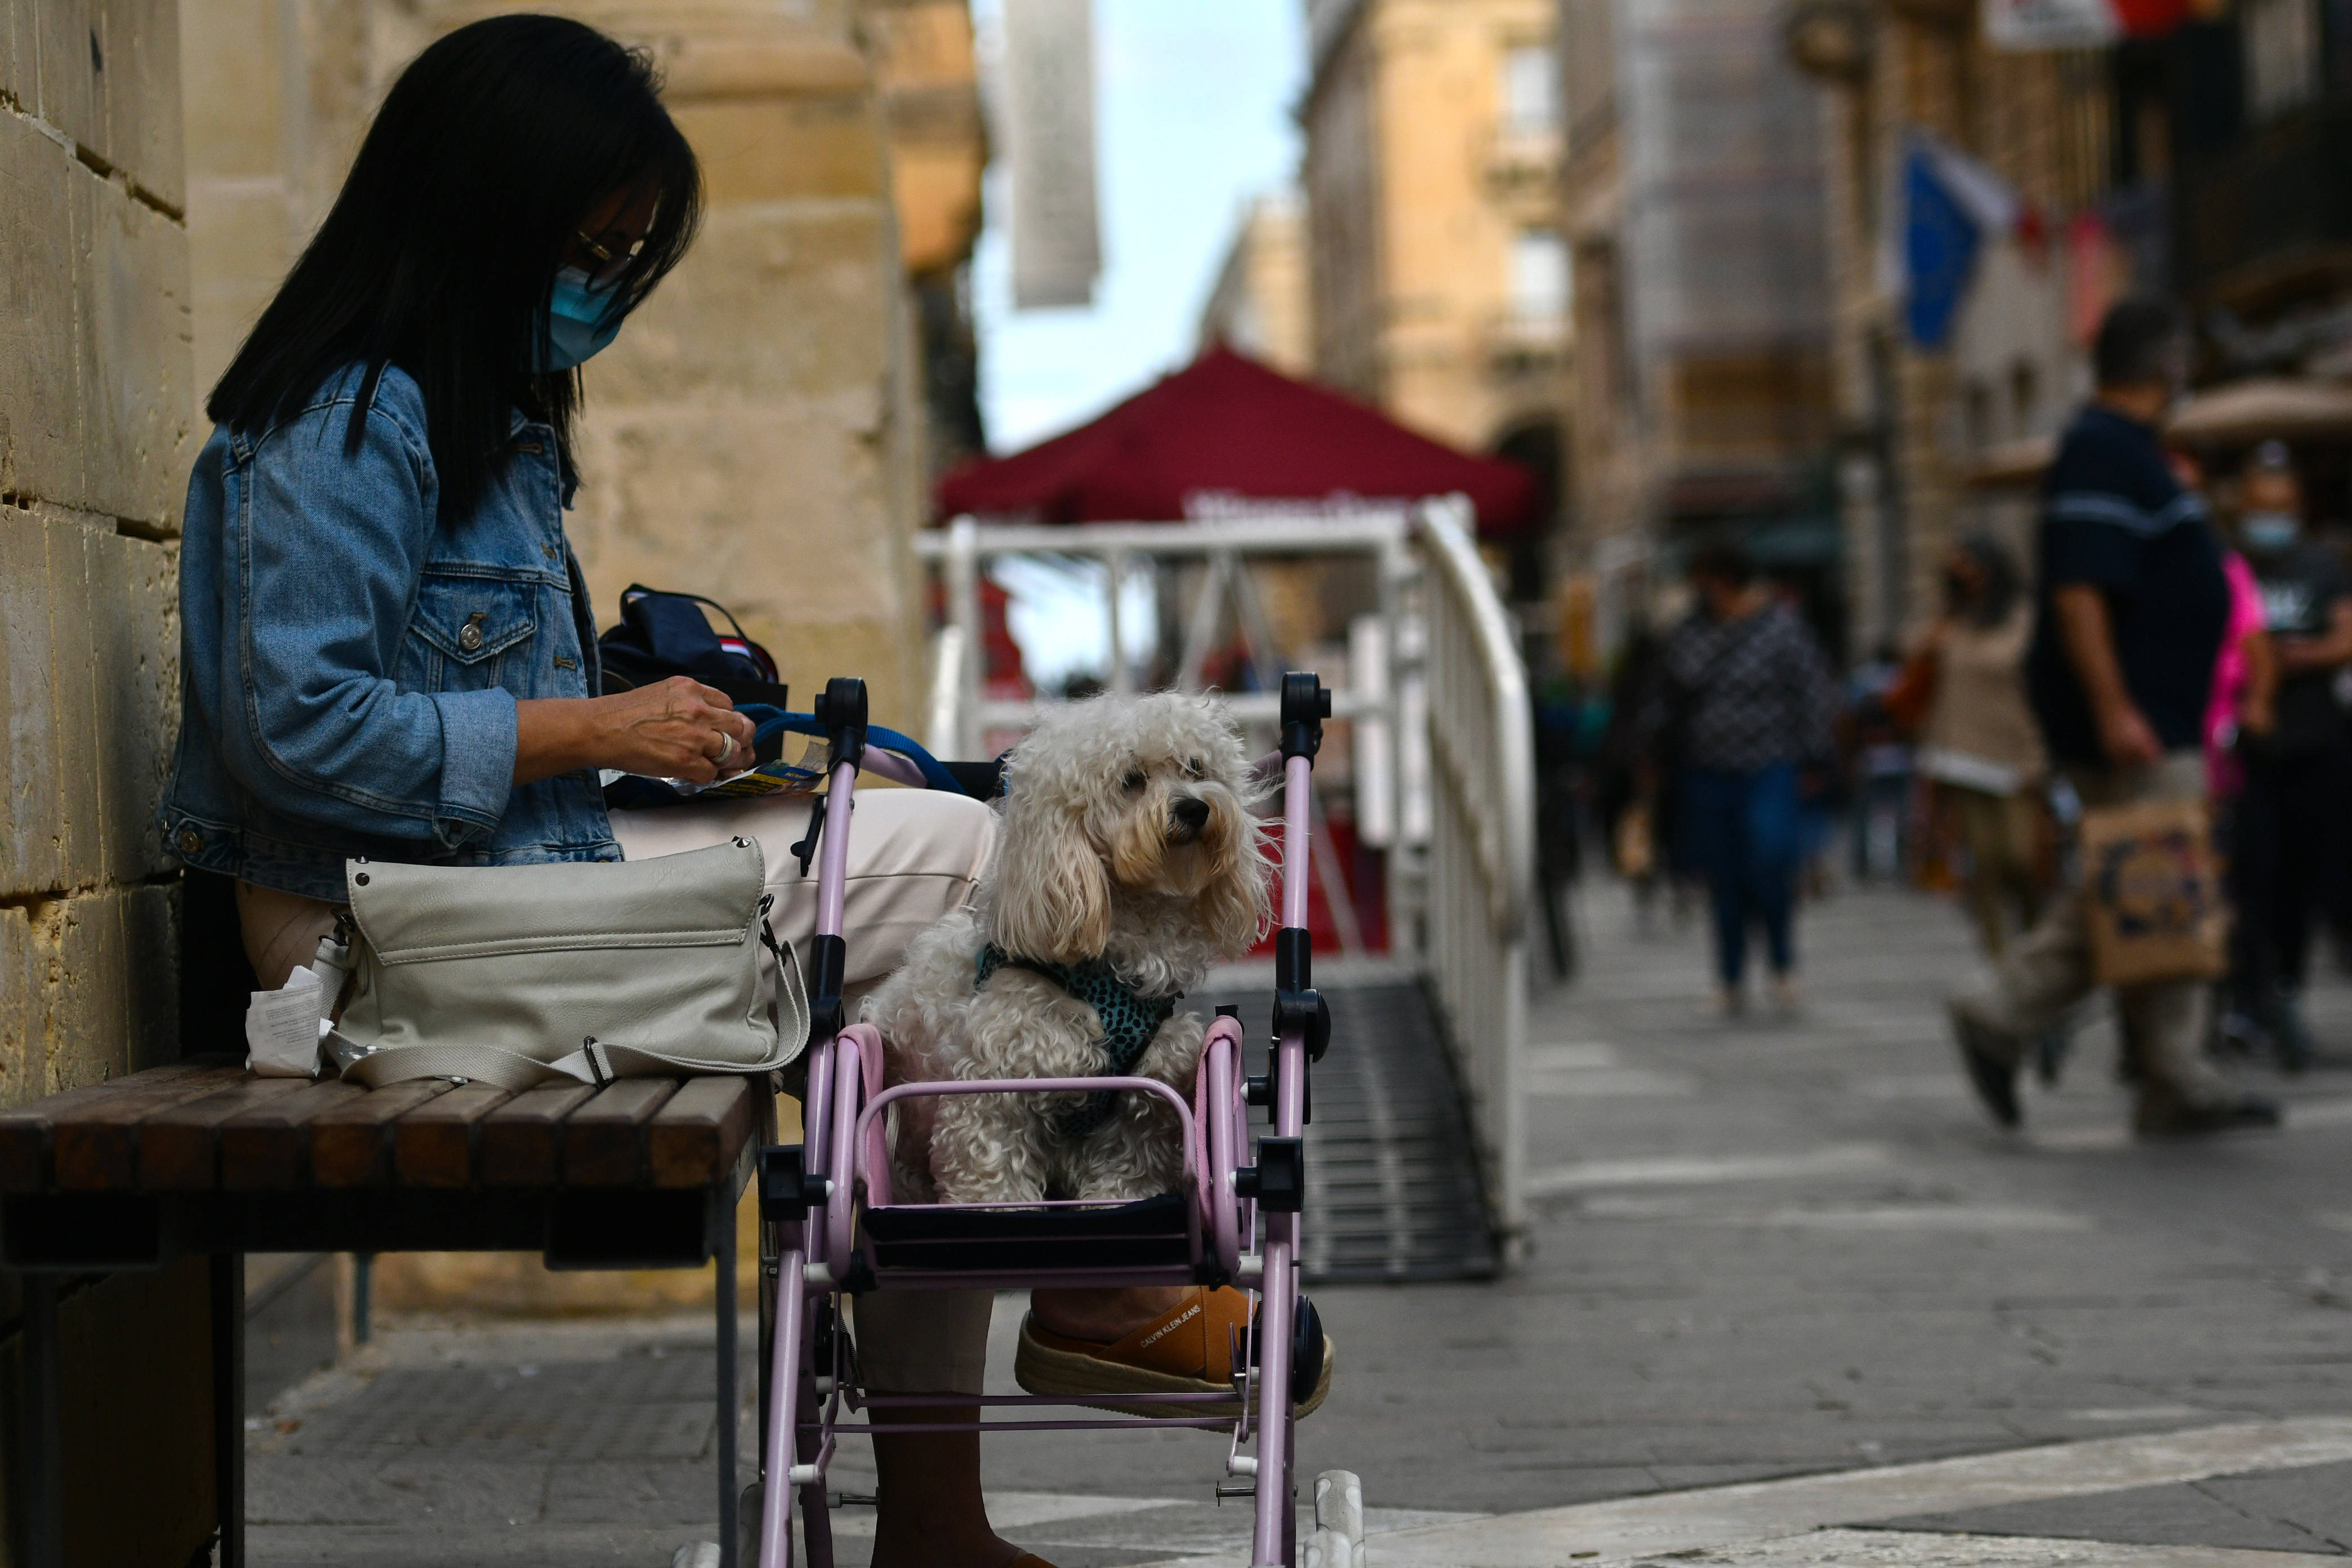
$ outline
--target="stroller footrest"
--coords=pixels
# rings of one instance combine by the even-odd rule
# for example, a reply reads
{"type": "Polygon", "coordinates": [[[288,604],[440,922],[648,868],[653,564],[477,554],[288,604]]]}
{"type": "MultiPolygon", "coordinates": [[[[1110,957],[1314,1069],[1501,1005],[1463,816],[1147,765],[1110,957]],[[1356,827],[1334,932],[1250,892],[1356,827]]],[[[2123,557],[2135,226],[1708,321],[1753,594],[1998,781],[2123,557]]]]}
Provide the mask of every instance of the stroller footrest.
{"type": "Polygon", "coordinates": [[[866,1208],[861,1222],[877,1268],[1003,1270],[1007,1268],[1125,1268],[1191,1264],[1192,1249],[1185,1197],[1172,1193],[1120,1204],[1059,1204],[1014,1208],[966,1205],[888,1205],[866,1208]]]}

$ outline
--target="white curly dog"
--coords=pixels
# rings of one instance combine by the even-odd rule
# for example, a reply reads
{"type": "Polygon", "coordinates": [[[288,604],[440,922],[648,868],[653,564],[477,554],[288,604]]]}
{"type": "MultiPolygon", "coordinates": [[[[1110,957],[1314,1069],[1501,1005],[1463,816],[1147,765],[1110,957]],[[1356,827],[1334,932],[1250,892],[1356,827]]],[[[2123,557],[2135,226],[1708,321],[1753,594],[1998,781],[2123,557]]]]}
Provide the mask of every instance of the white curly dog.
{"type": "MultiPolygon", "coordinates": [[[[863,1013],[889,1041],[890,1080],[1139,1076],[1167,1083],[1190,1099],[1204,1031],[1199,1018],[1174,1006],[1215,962],[1245,954],[1268,925],[1267,840],[1252,810],[1259,795],[1239,734],[1211,701],[1193,696],[1099,697],[1050,711],[1009,755],[998,857],[971,909],[950,914],[911,943],[906,962],[866,1002],[863,1013]]],[[[929,1171],[913,1168],[920,1130],[901,1126],[895,1179],[947,1203],[1140,1198],[1176,1189],[1181,1181],[1181,1122],[1156,1094],[958,1095],[901,1103],[929,1110],[929,1171]]]]}

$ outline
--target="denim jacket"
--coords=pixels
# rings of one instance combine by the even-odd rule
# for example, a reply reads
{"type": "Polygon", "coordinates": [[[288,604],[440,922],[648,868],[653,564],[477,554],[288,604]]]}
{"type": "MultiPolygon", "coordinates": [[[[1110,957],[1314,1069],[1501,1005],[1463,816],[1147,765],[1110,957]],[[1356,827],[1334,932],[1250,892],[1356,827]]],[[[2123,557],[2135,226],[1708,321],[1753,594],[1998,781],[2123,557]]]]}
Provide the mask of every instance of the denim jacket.
{"type": "Polygon", "coordinates": [[[254,432],[216,428],[195,461],[185,506],[181,568],[183,721],[173,773],[159,817],[167,847],[186,864],[297,894],[341,902],[346,857],[467,866],[619,858],[593,770],[513,786],[518,699],[593,697],[599,689],[593,615],[561,518],[571,490],[550,427],[514,417],[510,458],[471,517],[442,518],[420,390],[396,367],[383,373],[356,455],[345,456],[347,424],[362,373],[356,365],[333,376],[297,417],[254,432]]]}

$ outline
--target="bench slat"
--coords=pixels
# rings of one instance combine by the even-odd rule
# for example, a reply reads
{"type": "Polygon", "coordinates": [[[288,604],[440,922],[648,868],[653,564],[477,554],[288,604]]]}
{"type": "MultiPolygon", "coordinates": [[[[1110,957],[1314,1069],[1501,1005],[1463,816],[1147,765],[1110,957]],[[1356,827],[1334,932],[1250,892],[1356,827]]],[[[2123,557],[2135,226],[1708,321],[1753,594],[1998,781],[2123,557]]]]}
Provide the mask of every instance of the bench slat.
{"type": "Polygon", "coordinates": [[[59,1189],[79,1191],[134,1189],[138,1184],[139,1123],[156,1112],[210,1094],[248,1079],[242,1068],[224,1065],[163,1080],[142,1074],[118,1081],[117,1093],[68,1111],[54,1126],[53,1184],[59,1189]]]}
{"type": "Polygon", "coordinates": [[[593,1086],[576,1085],[543,1085],[519,1093],[486,1117],[479,1126],[477,1154],[478,1179],[487,1187],[554,1187],[560,1177],[561,1129],[564,1120],[596,1095],[593,1086]]]}
{"type": "Polygon", "coordinates": [[[0,1190],[17,1193],[43,1190],[50,1182],[54,1132],[59,1120],[104,1102],[136,1085],[142,1089],[184,1082],[214,1069],[210,1063],[184,1062],[166,1065],[126,1077],[48,1096],[0,1113],[0,1190]]]}
{"type": "Polygon", "coordinates": [[[652,1185],[667,1189],[712,1185],[733,1168],[735,1158],[750,1132],[754,1098],[749,1081],[740,1077],[706,1077],[689,1080],[653,1116],[648,1131],[648,1165],[652,1185]]]}
{"type": "Polygon", "coordinates": [[[358,1099],[323,1111],[311,1122],[310,1163],[312,1182],[320,1187],[343,1188],[383,1184],[390,1179],[392,1162],[393,1124],[404,1114],[449,1091],[452,1085],[446,1079],[415,1079],[374,1089],[358,1099]]]}
{"type": "Polygon", "coordinates": [[[464,1187],[471,1181],[473,1137],[479,1122],[512,1097],[512,1091],[477,1082],[455,1088],[401,1119],[394,1131],[394,1167],[401,1184],[434,1188],[464,1187]]]}
{"type": "Polygon", "coordinates": [[[632,1079],[607,1086],[588,1104],[574,1112],[562,1125],[562,1178],[566,1185],[614,1187],[636,1185],[644,1181],[646,1130],[653,1116],[678,1088],[677,1080],[667,1079],[632,1079]]]}
{"type": "Polygon", "coordinates": [[[160,1110],[140,1123],[139,1184],[145,1191],[210,1190],[218,1183],[217,1131],[224,1123],[254,1109],[315,1087],[304,1079],[289,1078],[253,1079],[203,1098],[160,1110]]]}
{"type": "Polygon", "coordinates": [[[282,1191],[299,1187],[308,1181],[311,1123],[318,1115],[364,1097],[369,1091],[358,1085],[331,1080],[307,1085],[295,1095],[247,1111],[221,1124],[219,1131],[220,1181],[225,1191],[282,1191]]]}

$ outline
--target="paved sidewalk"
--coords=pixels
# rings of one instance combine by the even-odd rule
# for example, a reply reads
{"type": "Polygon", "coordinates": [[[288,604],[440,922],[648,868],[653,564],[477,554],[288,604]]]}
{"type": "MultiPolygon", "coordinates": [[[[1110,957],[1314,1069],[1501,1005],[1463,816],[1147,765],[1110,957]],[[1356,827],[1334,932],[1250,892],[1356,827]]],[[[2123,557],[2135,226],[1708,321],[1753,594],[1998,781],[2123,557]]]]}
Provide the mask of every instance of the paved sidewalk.
{"type": "MultiPolygon", "coordinates": [[[[1845,892],[1806,911],[1807,1012],[1794,1023],[1712,1024],[1697,930],[1640,937],[1621,893],[1603,887],[1580,903],[1587,978],[1537,1001],[1531,1089],[1538,1209],[1526,1263],[1499,1285],[1324,1288],[1317,1296],[1341,1356],[1330,1403],[1301,1429],[1303,1468],[1359,1470],[1387,1563],[1635,1563],[1673,1552],[1675,1563],[2116,1563],[2131,1568],[2275,1568],[2352,1548],[2352,1071],[2332,1067],[2290,1083],[2249,1075],[2290,1100],[2287,1132],[2176,1146],[2133,1144],[2104,1022],[2086,1029],[2059,1089],[2030,1092],[2023,1136],[1995,1133],[1960,1084],[1937,1004],[1971,968],[1967,929],[1948,906],[1897,891],[1845,892]]],[[[253,1435],[257,1563],[660,1564],[710,1529],[710,1363],[701,1317],[653,1325],[395,1329],[362,1368],[317,1378],[253,1435]]],[[[1005,1532],[1063,1567],[1224,1558],[1246,1541],[1247,1515],[1210,1503],[1223,1443],[1173,1431],[1128,1439],[1013,1435],[990,1444],[988,1479],[1005,1532]]],[[[2352,1048],[2352,989],[2330,977],[2312,1000],[2321,1043],[2352,1048]]],[[[839,1510],[845,1563],[862,1563],[866,1510],[839,1510]]],[[[853,1447],[835,1485],[869,1490],[853,1447]]]]}

